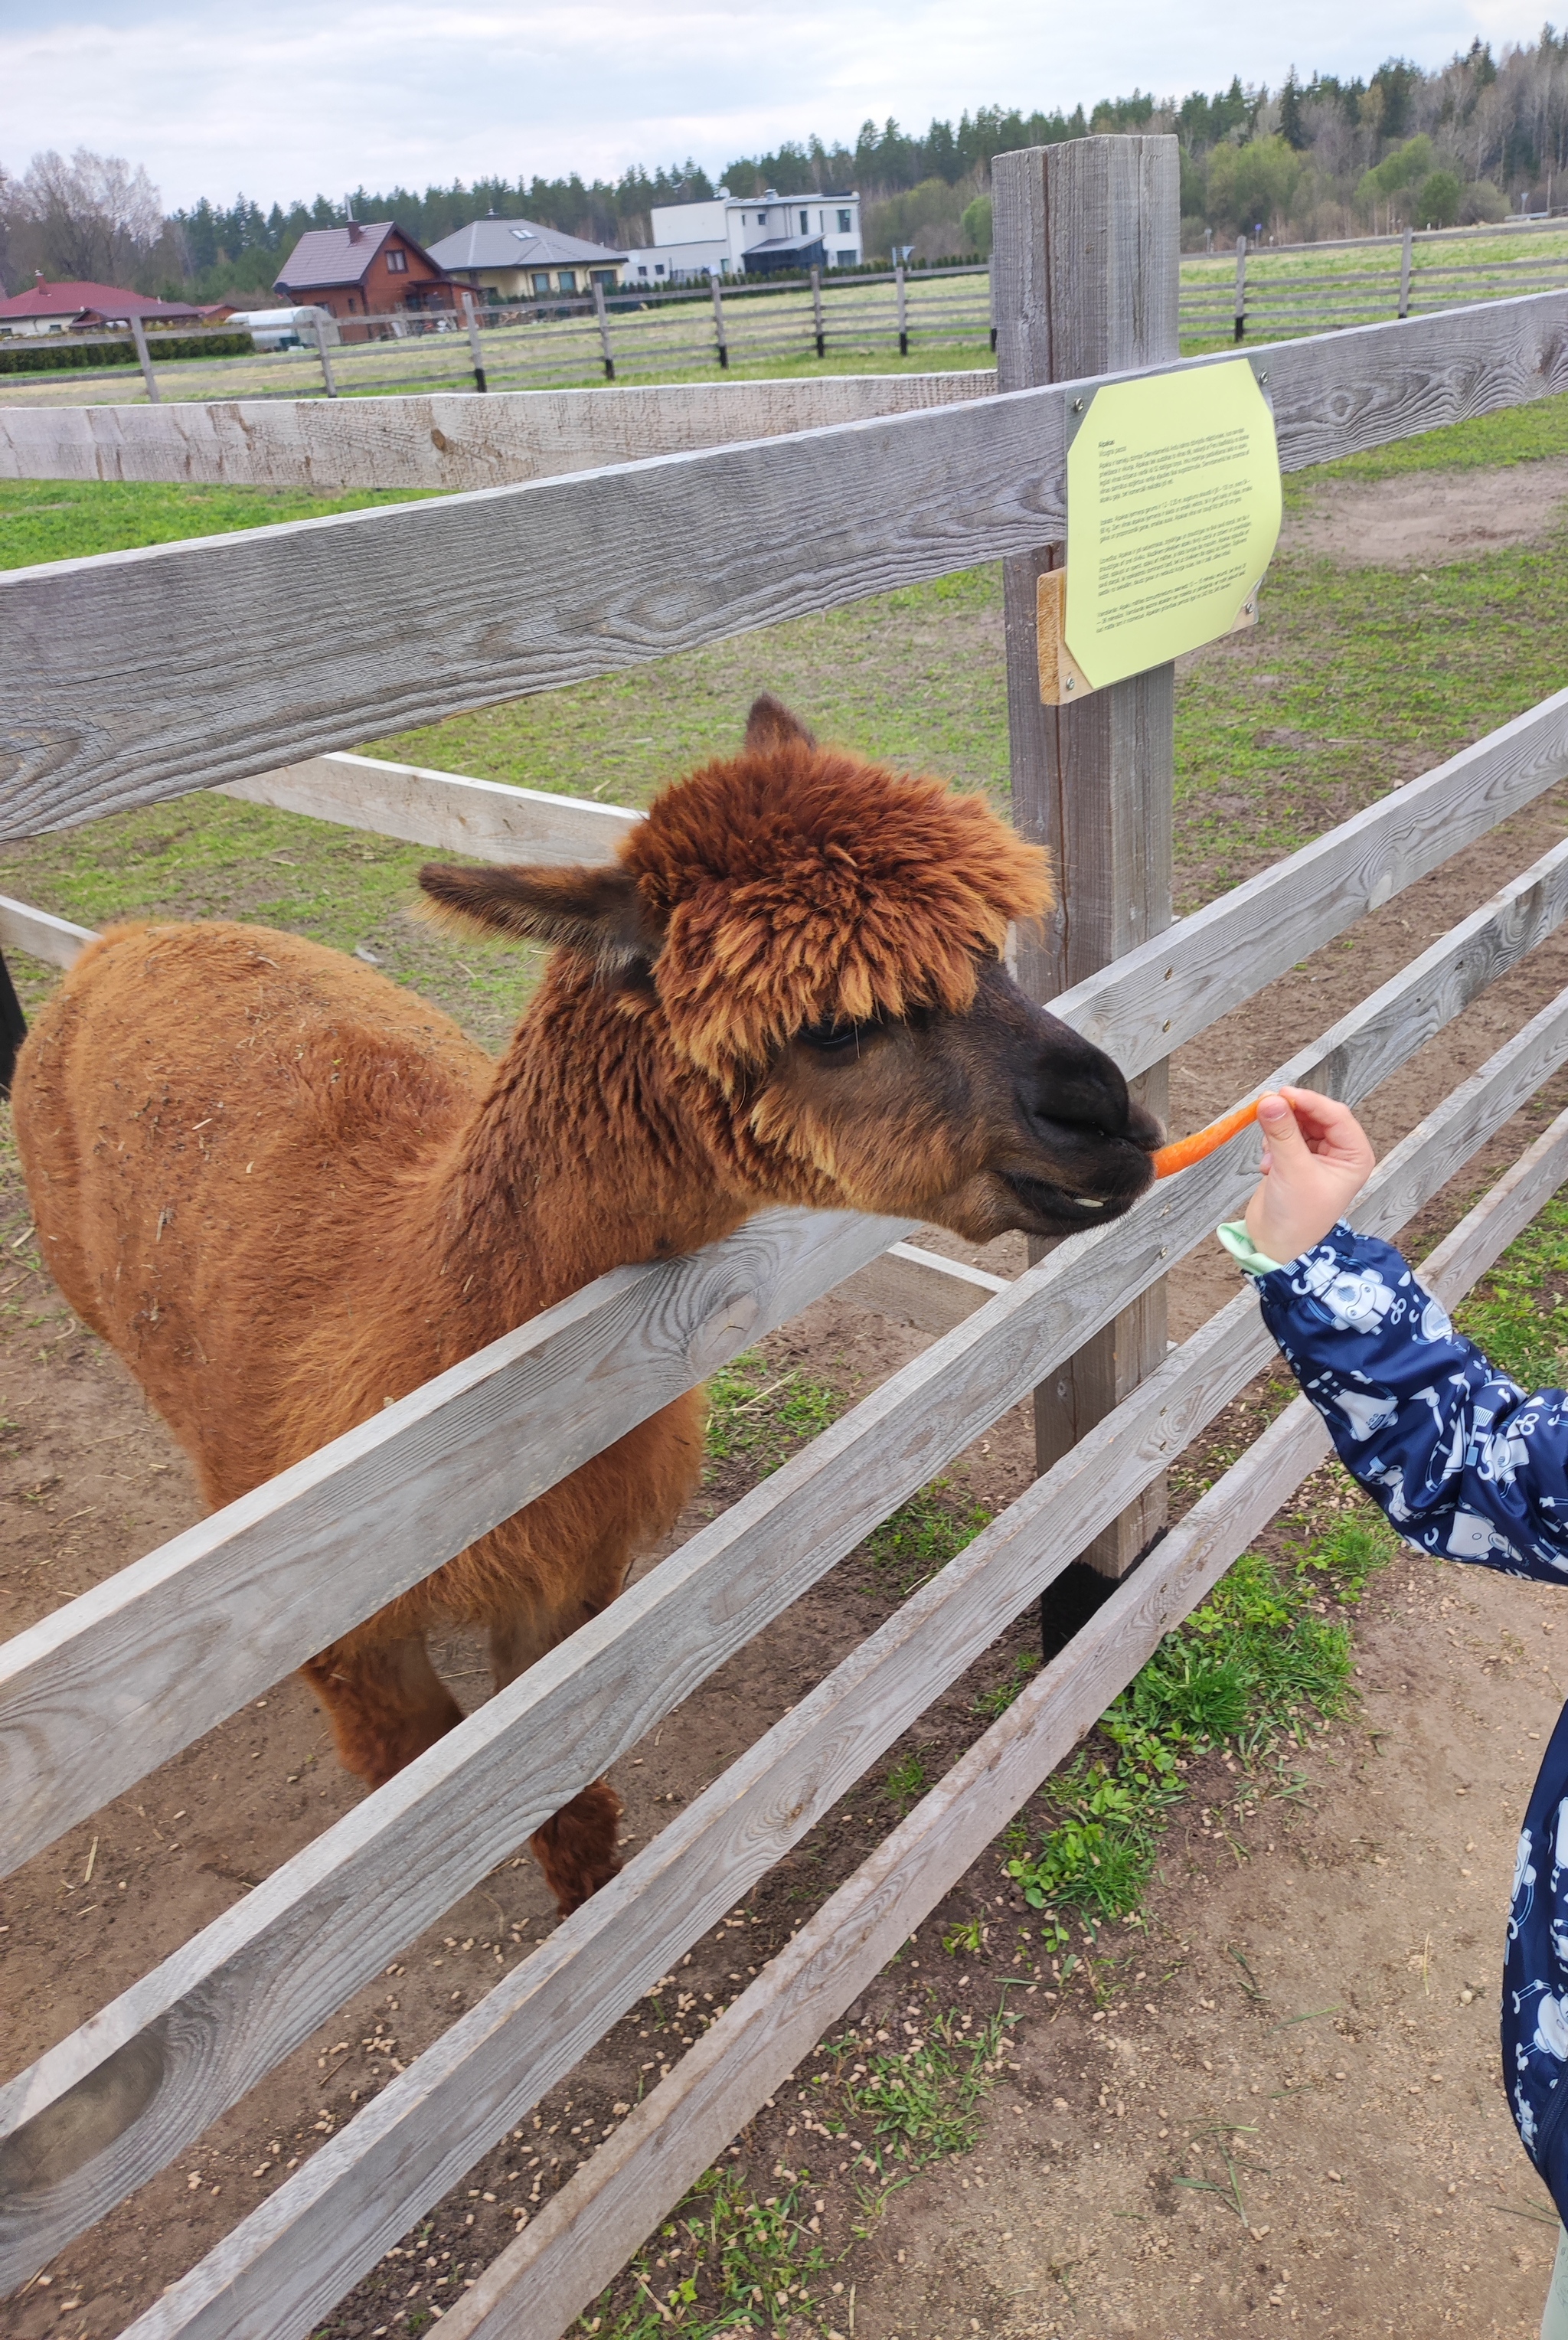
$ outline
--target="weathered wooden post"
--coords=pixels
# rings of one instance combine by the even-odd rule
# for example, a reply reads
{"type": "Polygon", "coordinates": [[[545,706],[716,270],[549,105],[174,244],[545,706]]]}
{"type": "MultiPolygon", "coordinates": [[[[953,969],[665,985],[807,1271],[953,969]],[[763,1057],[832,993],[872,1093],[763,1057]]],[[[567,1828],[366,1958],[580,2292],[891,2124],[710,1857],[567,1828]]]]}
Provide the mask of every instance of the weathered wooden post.
{"type": "Polygon", "coordinates": [[[605,291],[601,280],[596,276],[592,282],[592,293],[598,325],[605,381],[615,381],[615,365],[611,343],[605,291]]]}
{"type": "Polygon", "coordinates": [[[902,259],[895,259],[895,270],[897,323],[899,355],[906,356],[908,350],[905,265],[902,259]]]}
{"type": "Polygon", "coordinates": [[[488,388],[475,302],[471,292],[465,291],[462,295],[466,329],[476,390],[484,394],[488,388]]]}
{"type": "Polygon", "coordinates": [[[815,352],[819,360],[825,356],[825,340],[820,266],[814,266],[810,272],[814,322],[815,352]]]}
{"type": "Polygon", "coordinates": [[[718,363],[721,369],[728,369],[729,352],[726,322],[719,275],[716,272],[710,278],[712,302],[714,313],[718,363]]]}
{"type": "Polygon", "coordinates": [[[149,402],[161,403],[161,396],[152,362],[142,319],[139,315],[133,314],[130,320],[132,334],[139,364],[144,376],[149,402]]]}
{"type": "Polygon", "coordinates": [[[325,395],[330,399],[335,399],[338,394],[332,362],[329,355],[324,320],[319,313],[313,321],[313,332],[324,382],[325,395]]]}
{"type": "MultiPolygon", "coordinates": [[[[1056,874],[1058,907],[1045,936],[1021,944],[1018,978],[1034,999],[1047,1001],[1170,923],[1174,772],[1174,669],[1167,665],[1097,691],[1075,707],[1042,705],[1037,645],[1037,579],[1066,559],[1060,545],[1007,561],[1004,575],[1013,816],[1020,831],[1049,847],[1056,874]]],[[[998,386],[1007,391],[1176,360],[1180,184],[1176,138],[1169,136],[1094,137],[997,156],[993,167],[998,386]]],[[[1037,1456],[1042,1472],[1063,1455],[1166,1356],[1166,1295],[1161,1284],[1112,1323],[1036,1393],[1037,1456]]],[[[1085,1552],[1091,1566],[1108,1576],[1123,1575],[1165,1522],[1165,1489],[1159,1481],[1085,1552]]],[[[1136,1092],[1162,1119],[1166,1112],[1167,1072],[1162,1064],[1143,1075],[1136,1092]]]]}
{"type": "Polygon", "coordinates": [[[1398,314],[1400,319],[1405,319],[1409,314],[1413,250],[1413,231],[1411,225],[1405,224],[1402,245],[1398,314]]]}
{"type": "Polygon", "coordinates": [[[1234,340],[1239,343],[1245,336],[1245,277],[1247,242],[1245,233],[1238,234],[1236,247],[1236,258],[1234,312],[1234,340]]]}

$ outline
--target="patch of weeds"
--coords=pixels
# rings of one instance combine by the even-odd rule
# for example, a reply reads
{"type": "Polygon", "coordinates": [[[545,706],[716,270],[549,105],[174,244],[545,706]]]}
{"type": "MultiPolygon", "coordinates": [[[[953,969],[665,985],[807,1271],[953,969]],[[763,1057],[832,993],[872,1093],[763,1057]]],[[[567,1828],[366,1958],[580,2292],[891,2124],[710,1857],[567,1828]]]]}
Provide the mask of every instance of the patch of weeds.
{"type": "Polygon", "coordinates": [[[1174,1753],[1156,1734],[1142,1731],[1124,1718],[1107,1725],[1123,1735],[1112,1762],[1080,1756],[1051,1789],[1050,1804],[1057,1817],[1044,1837],[1037,1855],[1010,1859],[1006,1869],[1035,1910],[1073,1909],[1097,1923],[1123,1917],[1137,1907],[1154,1865],[1161,1812],[1183,1794],[1174,1753]]]}
{"type": "Polygon", "coordinates": [[[708,1384],[707,1453],[710,1478],[719,1465],[739,1462],[764,1477],[779,1467],[800,1445],[828,1428],[842,1410],[846,1400],[831,1384],[815,1380],[798,1370],[776,1371],[759,1352],[747,1352],[719,1369],[708,1384]]]}
{"type": "MultiPolygon", "coordinates": [[[[1353,1661],[1347,1625],[1324,1613],[1327,1601],[1359,1601],[1373,1573],[1392,1556],[1396,1541],[1379,1513],[1362,1505],[1281,1563],[1252,1552],[1240,1556],[1206,1602],[1168,1636],[1100,1722],[1110,1752],[1079,1756],[1047,1790],[1047,1825],[1036,1846],[1012,1830],[1004,1843],[1006,1872],[1046,1920],[1046,1939],[1058,1948],[1066,1938],[1059,1912],[1074,1911],[1090,1930],[1136,1913],[1141,1904],[1168,1813],[1188,1792],[1184,1774],[1190,1756],[1229,1745],[1254,1769],[1285,1739],[1303,1743],[1311,1716],[1326,1720],[1344,1710],[1353,1661]]],[[[1255,1801],[1255,1785],[1245,1774],[1237,1784],[1243,1803],[1255,1801]]]]}
{"type": "Polygon", "coordinates": [[[971,1919],[955,1924],[942,1936],[942,1947],[949,1956],[978,1955],[985,1946],[989,1931],[980,1919],[971,1919]]]}
{"type": "Polygon", "coordinates": [[[978,1695],[974,1701],[974,1712],[992,1720],[998,1718],[1014,1702],[1032,1674],[1038,1671],[1041,1661],[1038,1654],[1026,1651],[1015,1654],[1010,1671],[1001,1682],[978,1695]]]}
{"type": "Polygon", "coordinates": [[[1562,1384],[1568,1374],[1568,1305],[1562,1295],[1568,1282],[1568,1197],[1553,1196],[1456,1313],[1464,1334],[1478,1342],[1494,1365],[1518,1381],[1526,1391],[1562,1384]]]}
{"type": "Polygon", "coordinates": [[[829,2044],[827,2051],[839,2061],[842,2109],[827,2116],[826,2126],[852,2119],[858,2134],[868,2128],[876,2143],[864,2150],[879,2176],[910,2174],[936,2160],[971,2151],[978,2134],[979,2105],[1006,2065],[1007,2038],[1019,2018],[1003,2008],[979,2025],[955,2010],[931,2013],[927,2031],[901,2051],[862,2057],[854,2034],[829,2044]]]}
{"type": "Polygon", "coordinates": [[[866,1589],[892,1593],[900,1601],[908,1598],[957,1556],[991,1520],[993,1513],[974,1501],[948,1500],[953,1482],[942,1478],[934,1482],[898,1509],[867,1539],[863,1548],[879,1579],[866,1589]]]}
{"type": "Polygon", "coordinates": [[[630,2283],[634,2295],[616,2311],[610,2291],[574,2328],[577,2335],[605,2340],[652,2340],[652,2335],[675,2331],[697,2340],[732,2331],[776,2330],[793,2315],[809,2316],[818,2311],[810,2283],[827,2266],[824,2246],[807,2222],[804,2185],[763,2202],[753,2196],[737,2173],[713,2168],[699,2180],[693,2191],[630,2265],[617,2290],[630,2283]]]}
{"type": "Polygon", "coordinates": [[[888,1795],[902,1814],[924,1793],[928,1784],[924,1763],[918,1754],[911,1752],[900,1758],[886,1775],[885,1786],[888,1795]]]}

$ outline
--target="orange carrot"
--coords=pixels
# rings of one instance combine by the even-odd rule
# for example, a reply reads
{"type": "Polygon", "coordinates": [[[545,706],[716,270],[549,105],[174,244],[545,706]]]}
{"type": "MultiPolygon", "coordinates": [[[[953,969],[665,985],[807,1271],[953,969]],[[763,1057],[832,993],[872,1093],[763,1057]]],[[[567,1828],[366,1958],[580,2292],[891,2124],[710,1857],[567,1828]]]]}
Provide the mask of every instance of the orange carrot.
{"type": "Polygon", "coordinates": [[[1152,1157],[1156,1179],[1166,1177],[1206,1157],[1257,1118],[1258,1100],[1236,1109],[1194,1135],[1167,1145],[1156,1151],[1152,1157]]]}

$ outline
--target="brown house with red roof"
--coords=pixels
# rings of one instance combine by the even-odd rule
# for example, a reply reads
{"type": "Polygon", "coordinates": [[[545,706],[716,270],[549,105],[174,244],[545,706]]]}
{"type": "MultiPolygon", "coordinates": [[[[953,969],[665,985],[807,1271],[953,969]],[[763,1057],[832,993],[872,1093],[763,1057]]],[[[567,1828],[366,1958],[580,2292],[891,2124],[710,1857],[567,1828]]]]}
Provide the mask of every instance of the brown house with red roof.
{"type": "Polygon", "coordinates": [[[294,247],[274,282],[274,289],[291,303],[319,305],[339,320],[388,313],[458,308],[459,287],[412,237],[392,221],[374,223],[352,222],[342,226],[307,232],[294,247]]]}

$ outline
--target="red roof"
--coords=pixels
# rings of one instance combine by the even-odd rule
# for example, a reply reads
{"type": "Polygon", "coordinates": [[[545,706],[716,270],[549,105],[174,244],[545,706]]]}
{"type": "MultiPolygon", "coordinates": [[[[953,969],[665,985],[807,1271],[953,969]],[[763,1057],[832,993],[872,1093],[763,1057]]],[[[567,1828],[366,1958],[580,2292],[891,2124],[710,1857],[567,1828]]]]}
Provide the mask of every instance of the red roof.
{"type": "Polygon", "coordinates": [[[108,285],[86,282],[47,283],[40,281],[33,287],[0,302],[0,323],[50,318],[74,318],[85,312],[99,318],[118,322],[134,315],[149,320],[188,321],[199,313],[191,304],[167,302],[108,285]]]}

